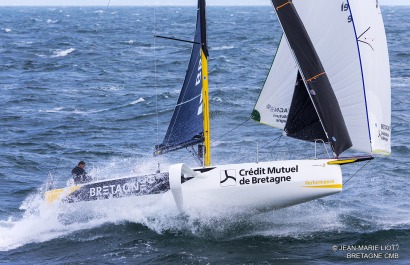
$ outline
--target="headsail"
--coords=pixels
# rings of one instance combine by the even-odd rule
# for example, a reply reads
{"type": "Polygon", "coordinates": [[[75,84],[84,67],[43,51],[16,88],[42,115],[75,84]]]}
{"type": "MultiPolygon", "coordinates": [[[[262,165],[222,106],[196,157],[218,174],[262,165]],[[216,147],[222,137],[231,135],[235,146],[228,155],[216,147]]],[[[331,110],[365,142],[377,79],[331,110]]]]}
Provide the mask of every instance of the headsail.
{"type": "MultiPolygon", "coordinates": [[[[384,152],[382,153],[390,153],[390,117],[391,113],[390,100],[390,75],[386,40],[383,23],[379,6],[372,0],[353,0],[340,2],[336,0],[316,0],[313,6],[310,1],[300,0],[294,0],[293,3],[299,15],[330,80],[337,99],[353,144],[352,149],[368,153],[384,152]],[[368,29],[366,40],[375,47],[373,51],[368,44],[361,42],[356,33],[363,33],[368,29]],[[375,122],[371,119],[380,119],[375,122]]],[[[292,98],[293,84],[298,74],[298,70],[295,66],[295,61],[286,42],[285,34],[280,44],[271,69],[255,108],[254,112],[260,115],[260,122],[283,129],[288,117],[288,113],[278,111],[289,110],[292,98]],[[279,106],[282,108],[270,108],[266,106],[279,106]],[[280,68],[281,72],[275,72],[280,68]]]]}
{"type": "MultiPolygon", "coordinates": [[[[333,149],[334,154],[337,156],[352,145],[339,105],[329,80],[312,42],[292,2],[283,0],[272,0],[275,9],[289,44],[298,66],[300,74],[304,81],[307,91],[317,115],[317,119],[313,120],[308,126],[298,126],[299,131],[295,131],[290,135],[304,140],[314,140],[326,135],[325,141],[330,143],[333,149]]],[[[294,109],[290,108],[289,112],[293,112],[297,111],[296,115],[305,113],[305,109],[294,109]]],[[[301,100],[305,103],[305,97],[292,97],[296,100],[301,100]]],[[[312,106],[307,104],[306,108],[311,110],[312,106]]],[[[297,120],[304,120],[300,118],[297,120]]]]}
{"type": "Polygon", "coordinates": [[[198,5],[196,29],[191,56],[184,82],[166,134],[162,143],[156,146],[155,154],[157,155],[176,150],[196,144],[205,144],[205,165],[210,164],[209,135],[209,118],[208,95],[208,83],[207,62],[208,54],[206,34],[205,5],[205,0],[199,0],[198,5]]]}

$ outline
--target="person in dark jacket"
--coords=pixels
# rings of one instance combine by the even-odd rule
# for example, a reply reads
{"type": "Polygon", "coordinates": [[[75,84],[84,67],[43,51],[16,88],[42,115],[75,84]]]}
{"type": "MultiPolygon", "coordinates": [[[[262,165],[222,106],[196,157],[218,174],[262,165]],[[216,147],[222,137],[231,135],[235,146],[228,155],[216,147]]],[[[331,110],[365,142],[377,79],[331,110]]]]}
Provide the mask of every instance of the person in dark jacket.
{"type": "Polygon", "coordinates": [[[72,169],[71,173],[72,173],[74,181],[75,184],[79,184],[87,182],[91,180],[90,176],[88,176],[84,168],[85,168],[85,164],[86,165],[84,161],[80,161],[76,167],[72,169]]]}

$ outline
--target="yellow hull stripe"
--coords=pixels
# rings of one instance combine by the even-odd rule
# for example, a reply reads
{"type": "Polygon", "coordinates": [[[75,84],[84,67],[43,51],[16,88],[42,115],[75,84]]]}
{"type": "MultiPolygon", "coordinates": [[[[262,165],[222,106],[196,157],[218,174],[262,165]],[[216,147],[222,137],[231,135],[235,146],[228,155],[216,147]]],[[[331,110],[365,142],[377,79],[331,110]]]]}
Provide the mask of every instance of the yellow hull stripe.
{"type": "Polygon", "coordinates": [[[60,199],[62,198],[60,196],[65,193],[67,193],[64,195],[68,195],[81,188],[79,187],[81,186],[76,186],[66,189],[58,189],[47,191],[45,194],[45,200],[50,203],[60,199]]]}
{"type": "Polygon", "coordinates": [[[352,163],[356,161],[358,159],[346,159],[344,160],[336,160],[327,162],[327,164],[332,165],[339,165],[352,163]]]}
{"type": "Polygon", "coordinates": [[[341,184],[331,184],[329,185],[324,185],[308,186],[304,186],[302,187],[309,188],[329,188],[338,189],[342,189],[343,185],[341,184]]]}

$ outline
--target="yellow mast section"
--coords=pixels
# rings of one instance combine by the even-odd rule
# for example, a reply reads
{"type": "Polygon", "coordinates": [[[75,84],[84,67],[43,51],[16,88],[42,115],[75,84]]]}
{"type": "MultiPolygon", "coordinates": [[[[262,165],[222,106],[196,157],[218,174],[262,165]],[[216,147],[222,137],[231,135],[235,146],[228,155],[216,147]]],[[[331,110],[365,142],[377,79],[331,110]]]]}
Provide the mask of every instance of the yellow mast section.
{"type": "Polygon", "coordinates": [[[208,85],[208,67],[206,55],[201,50],[202,70],[202,85],[203,111],[204,133],[203,131],[204,139],[204,145],[205,149],[204,158],[204,166],[210,166],[211,162],[210,141],[210,121],[209,108],[208,85]]]}

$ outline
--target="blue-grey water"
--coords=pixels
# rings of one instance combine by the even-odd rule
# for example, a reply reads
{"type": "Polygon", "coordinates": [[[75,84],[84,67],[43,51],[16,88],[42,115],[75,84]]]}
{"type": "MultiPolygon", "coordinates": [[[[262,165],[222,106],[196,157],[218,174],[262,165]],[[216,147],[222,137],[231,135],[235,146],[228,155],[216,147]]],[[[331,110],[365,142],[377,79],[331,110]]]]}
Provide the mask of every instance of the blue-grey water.
{"type": "MultiPolygon", "coordinates": [[[[409,197],[410,130],[409,53],[410,31],[409,7],[384,7],[383,9],[390,54],[392,81],[392,154],[388,157],[378,157],[353,176],[363,164],[343,168],[345,179],[351,178],[339,194],[288,208],[255,216],[235,216],[203,212],[185,216],[168,214],[151,209],[135,209],[132,204],[118,208],[109,206],[70,213],[43,205],[41,195],[51,174],[57,185],[63,185],[74,165],[80,160],[86,160],[89,174],[103,178],[155,171],[158,163],[164,171],[170,164],[184,162],[196,167],[195,160],[184,150],[158,158],[151,157],[153,146],[162,141],[185,74],[191,48],[187,43],[152,38],[155,33],[189,40],[194,38],[196,7],[115,7],[59,8],[1,7],[0,15],[0,264],[322,264],[375,263],[410,264],[410,206],[409,197]],[[346,246],[373,246],[373,250],[348,250],[346,246]]],[[[281,33],[271,6],[261,7],[209,7],[207,11],[210,54],[209,69],[213,164],[255,161],[258,142],[260,159],[288,159],[299,153],[313,154],[313,147],[293,139],[282,139],[272,153],[280,132],[276,129],[250,121],[231,131],[249,117],[271,64],[281,33]]]]}

